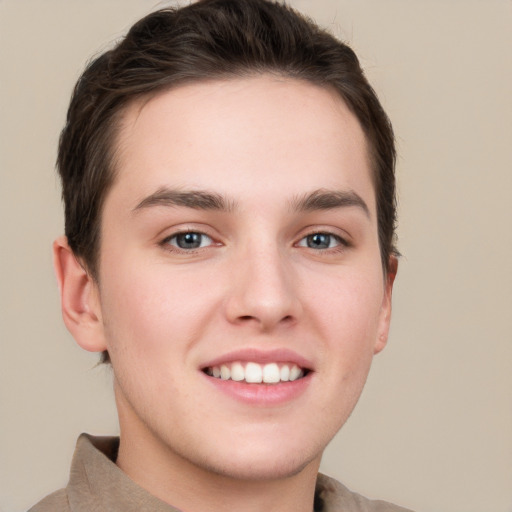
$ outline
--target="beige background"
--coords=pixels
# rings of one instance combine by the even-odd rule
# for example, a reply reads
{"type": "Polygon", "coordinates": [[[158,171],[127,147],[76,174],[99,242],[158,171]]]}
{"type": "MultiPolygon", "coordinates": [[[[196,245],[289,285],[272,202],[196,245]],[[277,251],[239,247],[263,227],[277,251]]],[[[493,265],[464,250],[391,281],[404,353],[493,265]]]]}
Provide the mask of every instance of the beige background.
{"type": "MultiPolygon", "coordinates": [[[[389,347],[377,358],[359,407],[325,454],[323,469],[362,493],[391,500],[423,512],[512,512],[512,47],[512,4],[511,0],[298,0],[291,2],[353,44],[393,121],[399,142],[400,218],[400,247],[403,253],[395,297],[394,321],[389,347]]],[[[53,168],[58,134],[63,122],[70,91],[87,58],[120,36],[138,17],[164,4],[149,0],[0,0],[0,206],[1,250],[0,311],[0,511],[19,512],[50,491],[64,485],[76,436],[83,431],[100,434],[117,432],[108,369],[94,368],[96,356],[80,351],[62,325],[50,258],[50,243],[63,229],[58,185],[53,168]]]]}

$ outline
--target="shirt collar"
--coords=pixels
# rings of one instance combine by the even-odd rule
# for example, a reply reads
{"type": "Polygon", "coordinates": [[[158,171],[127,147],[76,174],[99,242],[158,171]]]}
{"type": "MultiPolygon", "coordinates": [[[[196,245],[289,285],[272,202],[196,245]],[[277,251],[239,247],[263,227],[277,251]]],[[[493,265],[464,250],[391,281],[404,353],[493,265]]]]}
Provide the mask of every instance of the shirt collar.
{"type": "MultiPolygon", "coordinates": [[[[115,512],[180,512],[179,510],[163,502],[135,483],[115,464],[119,446],[119,437],[100,437],[83,434],[78,439],[72,463],[67,493],[72,510],[78,512],[89,512],[93,510],[115,512]]],[[[316,485],[315,500],[315,512],[327,512],[338,510],[343,496],[351,493],[338,482],[324,475],[319,474],[316,485]]]]}

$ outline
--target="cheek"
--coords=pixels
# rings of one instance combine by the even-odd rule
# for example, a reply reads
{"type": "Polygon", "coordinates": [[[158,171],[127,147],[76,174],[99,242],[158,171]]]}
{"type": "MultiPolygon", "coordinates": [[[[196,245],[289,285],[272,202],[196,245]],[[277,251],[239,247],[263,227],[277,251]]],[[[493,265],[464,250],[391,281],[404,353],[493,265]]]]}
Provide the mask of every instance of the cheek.
{"type": "Polygon", "coordinates": [[[341,272],[337,275],[331,275],[324,278],[322,287],[319,278],[308,284],[304,281],[307,288],[314,291],[307,294],[307,306],[315,312],[313,316],[319,323],[318,327],[330,339],[334,338],[345,344],[353,344],[360,347],[362,340],[372,341],[378,328],[383,295],[383,283],[382,276],[375,272],[345,273],[341,272]]]}
{"type": "MultiPolygon", "coordinates": [[[[122,281],[109,281],[103,292],[104,325],[108,351],[110,355],[119,392],[121,389],[127,403],[138,404],[139,413],[143,417],[150,412],[154,400],[158,397],[166,396],[170,393],[176,396],[180,391],[180,372],[184,367],[175,363],[183,360],[180,356],[185,344],[179,341],[187,324],[183,304],[169,288],[169,284],[163,278],[155,279],[148,275],[138,271],[133,273],[133,279],[122,281]]],[[[115,275],[131,275],[120,271],[115,275]]]]}
{"type": "Polygon", "coordinates": [[[188,344],[199,338],[215,303],[214,285],[203,276],[184,267],[176,269],[161,263],[141,265],[135,269],[119,268],[122,262],[105,279],[102,289],[102,308],[110,352],[128,352],[134,356],[148,359],[165,357],[171,345],[174,352],[184,350],[188,344]],[[205,282],[211,283],[205,287],[205,282]]]}
{"type": "Polygon", "coordinates": [[[376,273],[373,277],[370,272],[357,274],[332,276],[325,283],[323,290],[318,289],[309,302],[310,317],[314,323],[313,328],[323,341],[321,349],[325,351],[327,370],[325,374],[329,381],[326,385],[336,386],[332,392],[336,394],[336,389],[343,389],[346,399],[355,403],[367,378],[374,352],[374,347],[379,335],[380,315],[383,292],[382,277],[376,273]]]}
{"type": "Polygon", "coordinates": [[[314,329],[320,334],[320,338],[323,342],[322,349],[325,353],[323,370],[319,374],[325,394],[326,400],[330,400],[330,411],[336,411],[332,418],[333,424],[327,422],[326,428],[336,427],[333,433],[345,422],[358,400],[368,375],[373,357],[375,343],[378,336],[383,289],[382,277],[377,274],[373,276],[363,273],[333,277],[326,283],[322,292],[317,291],[310,304],[310,308],[315,308],[310,316],[315,319],[314,329]]]}

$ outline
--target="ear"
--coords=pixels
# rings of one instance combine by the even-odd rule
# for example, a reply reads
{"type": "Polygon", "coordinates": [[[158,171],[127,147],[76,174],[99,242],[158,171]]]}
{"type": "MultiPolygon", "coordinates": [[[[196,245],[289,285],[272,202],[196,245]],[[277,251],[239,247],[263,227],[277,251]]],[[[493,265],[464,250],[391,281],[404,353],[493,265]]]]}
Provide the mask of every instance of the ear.
{"type": "Polygon", "coordinates": [[[76,257],[68,245],[67,238],[63,236],[58,238],[53,244],[53,261],[60,292],[62,314],[65,325],[76,341],[83,348],[87,351],[98,352],[106,350],[98,287],[96,282],[76,257]]]}
{"type": "Polygon", "coordinates": [[[379,321],[378,336],[374,346],[374,354],[379,353],[386,345],[388,337],[391,319],[392,301],[392,291],[398,268],[398,258],[392,254],[389,259],[387,273],[385,277],[385,283],[384,292],[379,321]]]}

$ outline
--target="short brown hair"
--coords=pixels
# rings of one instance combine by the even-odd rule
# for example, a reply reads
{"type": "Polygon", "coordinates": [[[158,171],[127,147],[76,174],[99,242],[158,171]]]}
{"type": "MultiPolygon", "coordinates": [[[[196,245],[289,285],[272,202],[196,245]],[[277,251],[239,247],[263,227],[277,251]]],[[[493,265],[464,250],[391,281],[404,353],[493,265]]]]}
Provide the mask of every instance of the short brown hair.
{"type": "Polygon", "coordinates": [[[152,13],[137,22],[116,46],[98,57],[89,64],[76,85],[60,140],[57,166],[62,180],[65,209],[65,231],[70,247],[94,278],[98,278],[97,263],[100,245],[102,204],[115,179],[115,141],[120,120],[127,105],[142,96],[151,96],[162,90],[187,83],[215,79],[225,79],[267,72],[307,81],[320,86],[334,89],[357,117],[366,135],[369,147],[376,195],[380,248],[383,267],[386,273],[390,256],[396,252],[394,245],[396,213],[395,186],[395,151],[392,127],[374,91],[366,79],[355,54],[349,47],[288,6],[265,0],[205,0],[180,8],[167,8],[152,13]]]}

